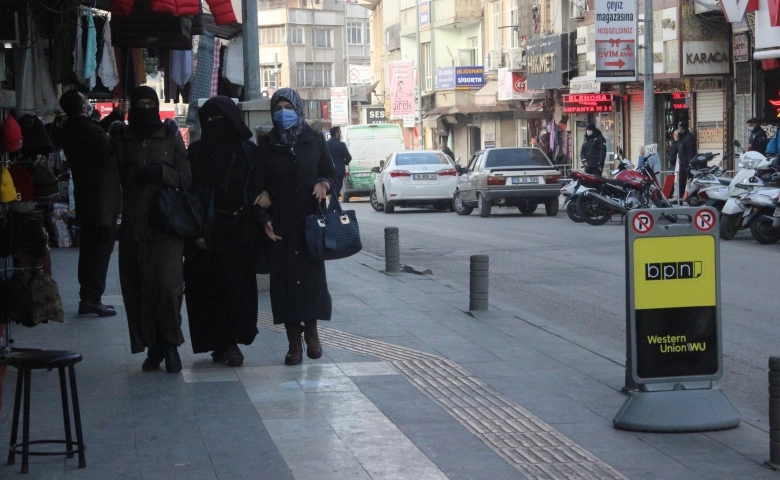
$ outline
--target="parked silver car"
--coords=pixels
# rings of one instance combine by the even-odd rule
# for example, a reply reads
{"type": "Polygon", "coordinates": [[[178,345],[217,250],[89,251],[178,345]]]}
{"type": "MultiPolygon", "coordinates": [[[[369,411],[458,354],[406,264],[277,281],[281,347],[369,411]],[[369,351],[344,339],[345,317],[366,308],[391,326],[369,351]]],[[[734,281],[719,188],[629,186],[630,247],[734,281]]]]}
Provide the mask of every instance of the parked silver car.
{"type": "Polygon", "coordinates": [[[483,218],[489,217],[493,206],[508,207],[517,207],[521,213],[528,215],[534,213],[539,204],[544,204],[547,215],[556,216],[559,210],[560,186],[557,182],[562,176],[540,149],[527,147],[510,147],[484,150],[476,152],[470,159],[466,168],[460,168],[458,183],[453,199],[453,208],[459,215],[469,215],[475,207],[483,218]]]}

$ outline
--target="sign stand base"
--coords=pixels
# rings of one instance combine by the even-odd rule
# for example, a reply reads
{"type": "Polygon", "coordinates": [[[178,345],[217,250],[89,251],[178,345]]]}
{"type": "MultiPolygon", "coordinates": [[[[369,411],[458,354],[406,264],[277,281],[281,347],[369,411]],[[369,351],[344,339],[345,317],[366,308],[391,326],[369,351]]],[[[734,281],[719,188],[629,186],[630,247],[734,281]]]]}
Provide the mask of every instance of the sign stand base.
{"type": "Polygon", "coordinates": [[[658,391],[654,392],[632,391],[613,420],[615,429],[650,432],[691,432],[727,429],[736,427],[741,422],[739,413],[718,387],[705,389],[658,391]]]}

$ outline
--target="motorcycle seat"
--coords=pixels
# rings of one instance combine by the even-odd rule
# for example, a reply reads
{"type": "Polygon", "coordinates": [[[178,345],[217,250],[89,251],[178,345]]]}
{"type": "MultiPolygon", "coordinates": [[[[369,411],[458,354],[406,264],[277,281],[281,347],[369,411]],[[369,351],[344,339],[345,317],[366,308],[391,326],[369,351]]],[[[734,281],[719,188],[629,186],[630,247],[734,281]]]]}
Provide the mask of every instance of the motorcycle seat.
{"type": "Polygon", "coordinates": [[[732,179],[728,178],[718,178],[719,181],[721,185],[725,186],[729,186],[731,182],[732,179]]]}

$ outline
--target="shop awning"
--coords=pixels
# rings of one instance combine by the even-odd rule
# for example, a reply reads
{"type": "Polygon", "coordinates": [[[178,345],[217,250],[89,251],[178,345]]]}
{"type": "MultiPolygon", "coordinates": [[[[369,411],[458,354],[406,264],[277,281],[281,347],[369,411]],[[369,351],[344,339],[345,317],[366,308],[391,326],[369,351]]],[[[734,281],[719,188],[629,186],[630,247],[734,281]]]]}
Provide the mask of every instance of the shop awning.
{"type": "Polygon", "coordinates": [[[476,93],[475,100],[475,104],[479,106],[496,106],[498,84],[497,81],[490,81],[476,93]]]}
{"type": "Polygon", "coordinates": [[[439,114],[435,114],[433,115],[429,115],[423,119],[423,126],[427,128],[437,128],[437,120],[442,116],[439,114]]]}
{"type": "Polygon", "coordinates": [[[504,102],[491,106],[469,105],[444,106],[433,108],[426,113],[427,116],[436,115],[444,115],[461,114],[466,115],[470,114],[491,113],[511,112],[515,110],[506,103],[504,102]]]}

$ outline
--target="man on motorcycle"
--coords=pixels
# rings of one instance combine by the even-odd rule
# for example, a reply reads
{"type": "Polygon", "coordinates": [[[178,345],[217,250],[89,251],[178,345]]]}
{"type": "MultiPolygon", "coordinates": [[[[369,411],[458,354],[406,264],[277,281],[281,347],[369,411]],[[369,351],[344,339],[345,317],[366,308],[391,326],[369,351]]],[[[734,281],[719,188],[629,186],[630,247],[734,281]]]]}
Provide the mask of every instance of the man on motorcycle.
{"type": "Polygon", "coordinates": [[[749,151],[755,151],[760,153],[765,156],[766,154],[768,139],[766,133],[760,125],[760,123],[757,118],[751,117],[746,122],[750,132],[747,149],[749,151]]]}
{"type": "Polygon", "coordinates": [[[679,198],[682,199],[686,186],[688,178],[688,168],[690,164],[690,160],[696,156],[697,152],[696,141],[691,133],[688,129],[688,123],[684,121],[680,121],[678,127],[679,136],[678,145],[678,157],[679,161],[678,186],[679,198]]]}
{"type": "Polygon", "coordinates": [[[607,150],[606,140],[599,129],[597,129],[594,123],[589,123],[586,128],[586,133],[585,140],[581,149],[581,157],[585,172],[590,174],[601,175],[605,162],[607,150]]]}

